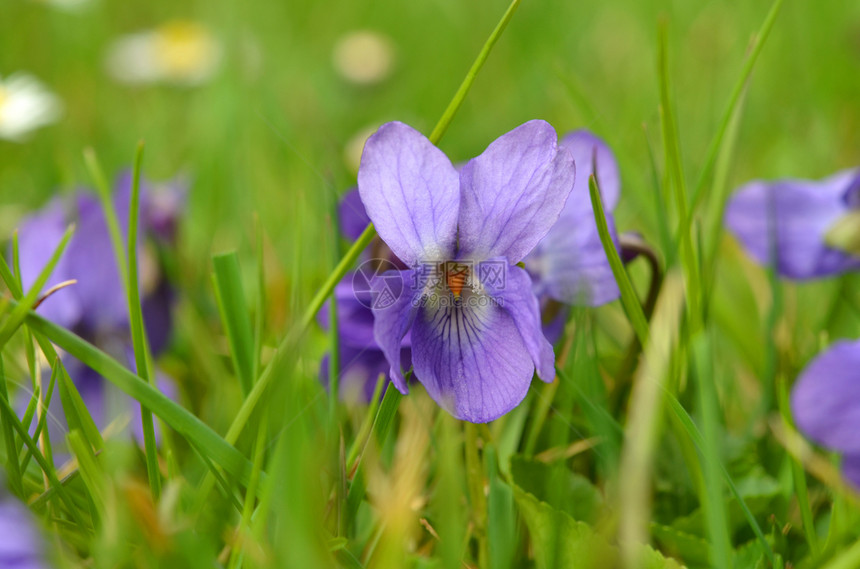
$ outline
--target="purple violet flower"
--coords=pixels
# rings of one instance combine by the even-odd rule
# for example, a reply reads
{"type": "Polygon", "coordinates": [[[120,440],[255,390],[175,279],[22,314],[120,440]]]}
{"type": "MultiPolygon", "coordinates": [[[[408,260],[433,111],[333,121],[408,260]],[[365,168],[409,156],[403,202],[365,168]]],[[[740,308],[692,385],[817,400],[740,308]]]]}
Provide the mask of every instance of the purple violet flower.
{"type": "Polygon", "coordinates": [[[526,268],[534,281],[535,294],[540,298],[547,298],[570,305],[598,306],[619,298],[620,293],[600,239],[589,194],[589,178],[596,162],[598,180],[610,230],[617,245],[617,239],[612,214],[620,195],[620,176],[618,167],[611,150],[603,140],[587,130],[578,130],[567,134],[559,144],[571,153],[577,166],[577,179],[572,192],[558,220],[544,238],[524,260],[526,268]]]}
{"type": "Polygon", "coordinates": [[[0,501],[0,567],[7,569],[44,569],[49,566],[45,559],[45,545],[39,532],[32,514],[25,505],[10,497],[3,497],[0,501]]]}
{"type": "Polygon", "coordinates": [[[860,269],[860,257],[832,247],[827,242],[827,235],[840,220],[853,211],[860,211],[860,168],[842,171],[821,181],[787,179],[773,182],[753,181],[741,187],[728,202],[725,218],[726,225],[752,257],[762,265],[769,266],[773,261],[779,274],[792,279],[814,279],[860,269]]]}
{"type": "MultiPolygon", "coordinates": [[[[371,308],[372,297],[367,276],[360,272],[351,272],[337,285],[333,295],[337,303],[339,347],[339,396],[346,401],[357,402],[368,402],[372,397],[380,374],[385,374],[385,389],[390,380],[389,375],[390,365],[374,337],[373,328],[374,317],[371,308]],[[360,286],[356,289],[357,281],[360,286]]],[[[352,188],[343,195],[338,206],[338,215],[341,234],[350,240],[356,240],[370,222],[357,188],[352,188]]],[[[362,270],[376,273],[381,265],[402,269],[407,268],[377,236],[362,254],[362,270]]],[[[330,379],[330,355],[325,355],[321,363],[320,378],[327,387],[330,379]]],[[[406,368],[411,367],[411,350],[407,334],[400,354],[406,368]]],[[[319,324],[327,330],[331,324],[327,304],[318,315],[319,324]]]]}
{"type": "Polygon", "coordinates": [[[362,202],[357,188],[351,188],[342,197],[338,205],[338,214],[340,229],[343,236],[351,241],[357,240],[371,221],[362,202]]]}
{"type": "Polygon", "coordinates": [[[538,302],[528,272],[517,266],[555,224],[574,185],[575,167],[570,151],[558,146],[555,130],[544,121],[531,121],[498,138],[481,155],[469,161],[459,173],[444,154],[419,132],[400,122],[387,123],[366,141],[357,180],[361,199],[382,240],[410,269],[385,273],[373,281],[374,336],[391,364],[391,382],[404,394],[408,392],[401,361],[402,339],[411,330],[412,356],[415,376],[439,405],[455,417],[476,423],[497,419],[520,403],[527,393],[535,370],[542,381],[554,380],[554,353],[541,330],[538,302]]]}
{"type": "MultiPolygon", "coordinates": [[[[77,283],[56,292],[42,303],[37,311],[53,322],[69,329],[133,368],[127,299],[117,267],[104,213],[96,196],[88,192],[80,192],[68,199],[56,198],[22,223],[18,235],[21,276],[25,289],[30,287],[53,253],[69,223],[76,222],[76,231],[48,281],[46,289],[65,280],[76,279],[77,283]]],[[[147,237],[169,245],[175,237],[176,224],[184,199],[184,188],[174,184],[156,191],[151,184],[142,181],[138,254],[143,317],[151,350],[156,355],[166,347],[172,325],[171,307],[173,300],[173,292],[162,272],[147,237]]],[[[104,428],[117,414],[110,412],[117,407],[107,403],[117,398],[107,392],[105,380],[70,357],[64,362],[99,427],[104,428]]],[[[131,176],[125,173],[118,181],[114,197],[114,204],[122,233],[127,234],[128,212],[131,189],[131,176]]],[[[170,396],[176,391],[171,382],[160,376],[158,386],[170,396]]],[[[129,410],[132,417],[140,411],[135,403],[129,410]]]]}
{"type": "Polygon", "coordinates": [[[843,453],[843,475],[860,490],[860,391],[860,341],[850,341],[842,340],[835,343],[808,364],[793,387],[791,398],[791,405],[795,421],[798,427],[807,437],[829,449],[843,453]]]}
{"type": "MultiPolygon", "coordinates": [[[[386,386],[390,379],[389,375],[390,365],[374,337],[374,317],[371,308],[372,296],[368,285],[367,290],[355,291],[354,283],[355,273],[348,273],[345,277],[335,288],[333,295],[337,304],[339,351],[339,394],[342,399],[353,402],[367,402],[371,399],[380,374],[386,375],[386,386]]],[[[411,350],[408,334],[404,339],[401,351],[401,360],[407,368],[411,365],[411,350]]],[[[320,376],[323,383],[327,386],[330,378],[330,355],[325,355],[321,363],[320,376]]],[[[326,330],[331,325],[328,304],[319,313],[319,324],[326,330]]]]}

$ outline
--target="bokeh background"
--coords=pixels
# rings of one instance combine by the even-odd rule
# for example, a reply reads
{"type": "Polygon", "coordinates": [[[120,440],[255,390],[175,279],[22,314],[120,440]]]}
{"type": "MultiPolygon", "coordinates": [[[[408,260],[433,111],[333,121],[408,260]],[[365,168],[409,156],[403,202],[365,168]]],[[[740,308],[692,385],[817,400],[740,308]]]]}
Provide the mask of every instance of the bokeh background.
{"type": "MultiPolygon", "coordinates": [[[[23,70],[34,75],[62,99],[63,117],[18,144],[0,140],[0,236],[8,239],[21,217],[54,194],[93,184],[82,160],[83,148],[93,147],[111,178],[130,166],[138,140],[146,141],[144,174],[155,181],[185,174],[192,182],[177,251],[181,287],[204,315],[211,310],[210,254],[234,248],[250,256],[258,222],[266,238],[270,323],[283,330],[332,266],[331,203],[354,183],[360,141],[382,123],[396,118],[429,133],[507,4],[498,1],[368,2],[142,2],[1,0],[0,76],[23,70]],[[129,85],[113,80],[105,65],[112,44],[123,35],[161,27],[173,21],[204,25],[220,47],[220,62],[210,78],[195,86],[129,85]],[[371,30],[386,42],[389,67],[371,85],[351,82],[333,62],[339,41],[359,30],[371,30]]],[[[640,231],[651,242],[658,242],[654,168],[648,151],[660,156],[656,47],[658,23],[668,25],[670,67],[687,178],[695,181],[750,44],[769,7],[769,2],[612,0],[592,2],[523,2],[440,145],[455,162],[478,155],[492,139],[532,117],[548,120],[560,133],[585,126],[607,139],[619,158],[624,196],[616,213],[620,229],[640,231]]],[[[857,163],[860,131],[860,4],[846,0],[818,3],[787,0],[749,83],[730,186],[755,178],[820,177],[857,163]]],[[[747,283],[739,283],[732,302],[758,313],[747,283]]],[[[834,285],[812,286],[812,300],[825,296],[834,285]]],[[[760,350],[738,338],[751,359],[760,350]]],[[[358,53],[358,63],[378,56],[358,53]]]]}
{"type": "MultiPolygon", "coordinates": [[[[386,121],[401,120],[429,134],[508,3],[496,0],[374,1],[267,1],[147,2],[0,0],[0,78],[21,71],[33,74],[63,102],[62,117],[20,142],[0,141],[0,239],[7,241],[22,218],[54,196],[93,184],[82,157],[84,148],[93,148],[111,179],[130,167],[138,141],[145,141],[144,175],[158,181],[184,174],[191,186],[169,275],[178,290],[176,327],[171,348],[160,365],[180,382],[182,401],[222,433],[237,410],[238,385],[227,381],[229,358],[212,289],[211,255],[237,248],[249,291],[255,291],[256,235],[263,234],[266,288],[266,326],[269,345],[286,333],[333,266],[339,248],[331,216],[337,198],[354,185],[361,140],[386,121]],[[179,21],[204,26],[218,45],[220,59],[211,77],[195,85],[125,84],[112,77],[105,62],[117,38],[179,21]],[[364,30],[381,39],[388,68],[370,83],[356,82],[335,58],[349,34],[364,30]]],[[[618,229],[639,231],[650,243],[659,244],[659,216],[652,152],[661,165],[656,29],[664,21],[669,36],[669,66],[687,179],[696,180],[754,34],[770,8],[770,2],[729,0],[694,1],[608,0],[597,1],[526,0],[499,41],[440,145],[456,163],[477,155],[495,138],[528,119],[545,118],[561,133],[587,127],[606,139],[618,157],[623,183],[616,218],[618,229]]],[[[729,179],[730,188],[754,178],[819,178],[860,163],[860,2],[786,0],[750,81],[729,179]]],[[[723,375],[739,379],[723,386],[727,425],[743,435],[762,435],[765,416],[757,412],[758,378],[765,365],[765,321],[770,293],[765,272],[751,263],[730,237],[724,237],[713,316],[723,348],[736,356],[719,362],[723,375]]],[[[776,333],[788,378],[832,337],[860,334],[860,278],[848,277],[786,289],[785,312],[776,333]]],[[[596,311],[604,358],[621,359],[629,332],[618,302],[596,311]]],[[[301,359],[302,380],[314,383],[327,336],[316,329],[301,359]]],[[[644,287],[648,271],[633,264],[633,279],[644,287]]],[[[359,67],[377,57],[354,48],[359,67]]],[[[315,386],[311,400],[320,406],[322,389],[315,386]]]]}

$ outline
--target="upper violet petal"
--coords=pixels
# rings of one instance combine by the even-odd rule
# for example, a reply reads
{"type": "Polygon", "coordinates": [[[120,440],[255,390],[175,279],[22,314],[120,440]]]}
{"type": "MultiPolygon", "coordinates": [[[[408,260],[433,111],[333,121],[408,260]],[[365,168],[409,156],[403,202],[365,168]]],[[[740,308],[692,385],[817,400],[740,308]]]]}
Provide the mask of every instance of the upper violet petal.
{"type": "Polygon", "coordinates": [[[484,259],[505,256],[511,264],[517,263],[536,246],[556,221],[574,185],[575,169],[573,158],[568,151],[558,146],[556,132],[548,123],[534,119],[516,128],[495,140],[481,155],[469,161],[463,168],[460,175],[462,193],[459,222],[459,245],[462,257],[484,259]]]}
{"type": "Polygon", "coordinates": [[[587,130],[583,129],[570,132],[561,139],[560,145],[568,150],[573,157],[577,168],[577,177],[584,189],[584,194],[588,197],[588,179],[594,172],[593,164],[597,164],[597,178],[605,209],[608,213],[614,210],[620,198],[620,172],[613,153],[605,141],[601,138],[587,130]]]}
{"type": "Polygon", "coordinates": [[[824,352],[819,355],[806,367],[793,387],[791,401],[794,418],[798,427],[806,436],[828,448],[850,454],[860,454],[860,412],[860,342],[843,340],[834,343],[824,352]]]}
{"type": "Polygon", "coordinates": [[[534,372],[534,363],[514,320],[506,311],[491,302],[474,305],[425,307],[420,310],[412,329],[413,350],[412,355],[416,379],[422,383],[430,396],[444,409],[458,419],[479,423],[491,421],[503,415],[518,405],[527,394],[534,372]]]}
{"type": "Polygon", "coordinates": [[[725,219],[726,225],[755,259],[763,265],[770,265],[773,257],[778,271],[783,276],[796,279],[808,279],[828,276],[860,268],[860,258],[829,247],[825,241],[826,234],[836,221],[850,209],[851,190],[858,174],[858,170],[847,170],[821,181],[785,180],[774,182],[755,181],[747,184],[738,190],[728,202],[725,219]],[[771,239],[776,236],[776,243],[771,239]]]}
{"type": "Polygon", "coordinates": [[[384,124],[365,144],[358,175],[359,194],[368,214],[380,236],[398,258],[410,266],[425,260],[442,260],[451,256],[455,247],[460,196],[458,175],[447,156],[418,131],[400,122],[392,122],[384,124]]]}

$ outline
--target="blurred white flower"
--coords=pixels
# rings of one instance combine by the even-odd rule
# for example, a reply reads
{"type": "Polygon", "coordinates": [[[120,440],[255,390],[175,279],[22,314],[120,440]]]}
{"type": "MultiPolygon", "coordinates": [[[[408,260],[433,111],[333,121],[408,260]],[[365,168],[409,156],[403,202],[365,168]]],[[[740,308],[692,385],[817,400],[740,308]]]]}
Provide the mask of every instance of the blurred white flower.
{"type": "Polygon", "coordinates": [[[45,88],[43,84],[34,77],[28,74],[19,72],[9,76],[4,80],[0,77],[0,138],[15,141],[22,141],[30,131],[56,121],[61,116],[62,106],[60,99],[45,88]]]}
{"type": "Polygon", "coordinates": [[[36,0],[62,10],[73,11],[79,10],[92,3],[93,0],[36,0]]]}
{"type": "Polygon", "coordinates": [[[394,66],[394,49],[391,41],[386,37],[376,32],[367,30],[361,30],[348,33],[336,43],[333,53],[333,63],[336,70],[342,77],[351,82],[364,85],[374,84],[380,82],[389,76],[394,66]]]}
{"type": "Polygon", "coordinates": [[[163,83],[188,86],[200,84],[210,78],[218,67],[221,57],[221,46],[206,26],[188,21],[171,21],[157,28],[127,35],[117,40],[109,50],[106,62],[109,73],[117,80],[127,83],[163,83]]]}

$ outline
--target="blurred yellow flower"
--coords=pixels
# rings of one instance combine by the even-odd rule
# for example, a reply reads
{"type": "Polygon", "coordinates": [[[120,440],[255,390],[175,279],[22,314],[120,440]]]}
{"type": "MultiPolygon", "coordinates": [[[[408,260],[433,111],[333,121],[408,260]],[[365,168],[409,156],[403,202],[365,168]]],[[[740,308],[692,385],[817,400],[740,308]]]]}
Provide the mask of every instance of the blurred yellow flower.
{"type": "Polygon", "coordinates": [[[333,63],[336,70],[344,79],[357,84],[367,85],[380,82],[389,76],[394,66],[394,51],[392,43],[388,38],[376,32],[367,30],[361,30],[347,33],[336,43],[333,53],[333,63]]]}
{"type": "Polygon", "coordinates": [[[30,131],[56,121],[60,117],[62,110],[62,105],[58,97],[49,91],[33,76],[20,72],[9,76],[4,80],[0,77],[0,138],[19,142],[23,140],[30,131]]]}
{"type": "Polygon", "coordinates": [[[217,69],[221,58],[221,46],[209,30],[200,23],[179,20],[166,23],[156,29],[129,34],[118,39],[109,50],[106,62],[109,73],[118,81],[137,84],[150,83],[162,83],[188,86],[197,85],[209,79],[217,69]]]}

